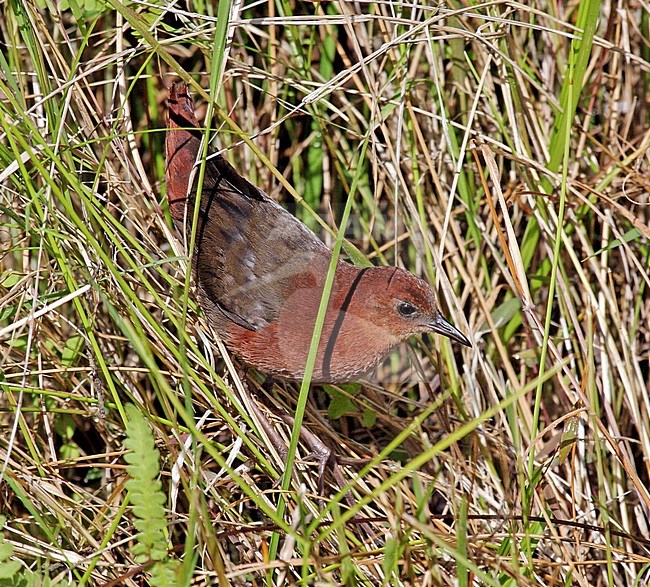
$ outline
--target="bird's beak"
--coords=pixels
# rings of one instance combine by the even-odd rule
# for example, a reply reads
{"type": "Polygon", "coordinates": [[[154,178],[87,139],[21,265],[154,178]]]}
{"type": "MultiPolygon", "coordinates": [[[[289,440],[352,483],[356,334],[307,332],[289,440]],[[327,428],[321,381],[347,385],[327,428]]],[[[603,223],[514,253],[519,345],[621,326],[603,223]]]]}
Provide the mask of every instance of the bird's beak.
{"type": "Polygon", "coordinates": [[[472,346],[467,337],[463,334],[444,318],[439,314],[433,321],[428,324],[429,328],[433,331],[456,341],[468,347],[472,346]]]}

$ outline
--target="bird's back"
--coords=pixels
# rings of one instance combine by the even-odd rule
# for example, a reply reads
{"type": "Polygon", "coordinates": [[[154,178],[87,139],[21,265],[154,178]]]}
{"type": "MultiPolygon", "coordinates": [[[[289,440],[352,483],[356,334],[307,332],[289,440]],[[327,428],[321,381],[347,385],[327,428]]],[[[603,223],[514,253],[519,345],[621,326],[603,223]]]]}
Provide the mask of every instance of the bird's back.
{"type": "Polygon", "coordinates": [[[167,137],[167,189],[171,212],[177,223],[190,229],[197,195],[200,202],[193,260],[193,270],[206,315],[222,330],[232,322],[248,330],[255,331],[275,322],[287,296],[295,287],[296,279],[309,280],[309,273],[319,277],[329,264],[331,252],[307,227],[271,199],[266,193],[243,178],[221,155],[216,155],[210,148],[200,193],[196,194],[198,173],[192,171],[199,154],[201,138],[190,97],[184,84],[173,84],[169,96],[169,129],[167,137]],[[192,181],[192,190],[187,189],[192,181]]]}
{"type": "Polygon", "coordinates": [[[222,157],[209,161],[201,198],[194,259],[194,269],[201,295],[218,305],[227,318],[245,328],[256,330],[276,321],[288,295],[296,286],[296,279],[304,280],[304,274],[321,274],[326,270],[332,253],[311,231],[257,188],[246,182],[252,189],[244,191],[240,182],[231,181],[232,173],[236,173],[222,157]]]}

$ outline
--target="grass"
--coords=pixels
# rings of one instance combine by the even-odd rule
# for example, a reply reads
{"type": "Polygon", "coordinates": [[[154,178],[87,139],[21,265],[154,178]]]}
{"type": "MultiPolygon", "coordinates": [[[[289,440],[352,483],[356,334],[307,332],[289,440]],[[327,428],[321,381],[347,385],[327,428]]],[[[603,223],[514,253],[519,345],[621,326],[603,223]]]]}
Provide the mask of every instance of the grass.
{"type": "Polygon", "coordinates": [[[649,18],[644,6],[593,2],[516,4],[292,3],[22,2],[0,1],[0,424],[0,585],[51,583],[78,585],[200,584],[237,585],[645,585],[650,569],[650,305],[649,18]],[[362,383],[336,387],[279,382],[267,392],[258,373],[244,373],[203,320],[186,273],[187,257],[168,217],[164,181],[165,87],[180,77],[191,84],[200,119],[235,166],[356,263],[401,264],[433,283],[446,316],[475,342],[470,350],[435,336],[398,350],[362,383]],[[325,496],[318,495],[316,466],[305,443],[281,416],[289,413],[336,451],[345,487],[328,478],[325,496]],[[294,467],[287,467],[259,422],[264,413],[291,449],[294,467]]]}

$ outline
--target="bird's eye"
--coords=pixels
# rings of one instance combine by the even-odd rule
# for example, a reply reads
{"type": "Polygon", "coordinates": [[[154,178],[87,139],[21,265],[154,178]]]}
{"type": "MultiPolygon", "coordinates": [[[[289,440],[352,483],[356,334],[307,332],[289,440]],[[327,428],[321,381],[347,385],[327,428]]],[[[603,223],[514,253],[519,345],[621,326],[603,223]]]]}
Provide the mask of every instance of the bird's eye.
{"type": "Polygon", "coordinates": [[[417,307],[408,302],[400,302],[397,307],[399,314],[404,317],[412,317],[418,313],[417,307]]]}

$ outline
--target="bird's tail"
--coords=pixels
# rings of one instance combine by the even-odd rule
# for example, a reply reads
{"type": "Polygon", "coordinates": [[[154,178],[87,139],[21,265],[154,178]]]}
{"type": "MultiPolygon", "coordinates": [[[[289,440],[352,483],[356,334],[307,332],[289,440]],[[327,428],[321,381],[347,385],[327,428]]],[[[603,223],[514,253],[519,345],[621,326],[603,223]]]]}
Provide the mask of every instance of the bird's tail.
{"type": "Polygon", "coordinates": [[[198,121],[195,115],[193,101],[187,85],[183,82],[175,82],[169,89],[167,102],[168,110],[168,127],[166,137],[166,191],[171,215],[176,220],[184,220],[185,208],[191,187],[190,182],[191,175],[199,154],[201,135],[198,121]]]}

